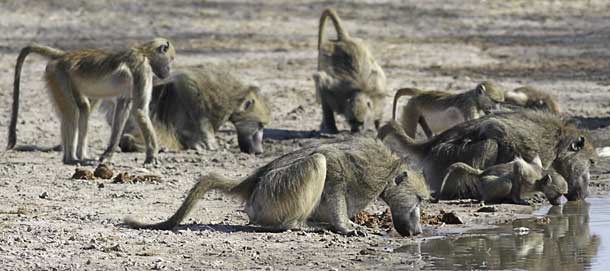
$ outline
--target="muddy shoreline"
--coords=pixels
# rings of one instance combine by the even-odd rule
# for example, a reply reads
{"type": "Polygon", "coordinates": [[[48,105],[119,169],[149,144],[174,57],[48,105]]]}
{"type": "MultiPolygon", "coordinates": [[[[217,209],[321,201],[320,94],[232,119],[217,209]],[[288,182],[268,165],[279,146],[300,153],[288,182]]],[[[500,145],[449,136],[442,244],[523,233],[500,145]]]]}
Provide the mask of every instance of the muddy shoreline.
{"type": "MultiPolygon", "coordinates": [[[[115,171],[162,176],[158,182],[114,183],[109,180],[71,180],[75,166],[62,165],[59,152],[0,152],[0,270],[52,270],[165,269],[170,270],[301,269],[420,269],[426,260],[414,252],[390,253],[394,249],[440,235],[458,235],[468,229],[486,228],[492,225],[532,216],[533,207],[501,204],[494,213],[478,213],[479,202],[456,201],[427,204],[422,210],[432,217],[443,211],[453,211],[465,221],[462,225],[424,225],[424,234],[414,238],[397,237],[370,229],[368,237],[350,238],[330,233],[309,233],[294,231],[279,233],[259,232],[250,225],[238,202],[215,193],[207,194],[186,222],[175,231],[137,231],[121,227],[123,217],[131,216],[148,221],[163,219],[175,210],[197,176],[211,172],[237,178],[285,153],[326,138],[285,139],[287,131],[301,131],[297,135],[305,137],[318,128],[321,118],[311,75],[316,66],[317,23],[320,11],[329,5],[337,8],[350,32],[366,41],[386,73],[390,90],[406,86],[464,92],[484,80],[494,80],[499,87],[509,89],[528,84],[556,95],[565,114],[576,117],[582,127],[590,130],[597,147],[609,145],[610,74],[604,61],[610,57],[610,31],[606,28],[610,7],[605,1],[508,1],[450,1],[436,2],[406,1],[354,1],[332,5],[324,2],[275,0],[271,1],[157,1],[106,0],[84,3],[75,0],[27,1],[0,2],[0,104],[0,131],[6,131],[9,122],[14,64],[20,48],[34,41],[66,49],[89,47],[118,48],[156,36],[165,36],[176,43],[178,67],[216,66],[233,70],[241,80],[258,85],[271,104],[272,119],[265,142],[265,153],[257,157],[239,153],[233,127],[225,125],[218,136],[220,151],[160,153],[160,166],[142,169],[143,154],[117,153],[113,161],[115,171]]],[[[53,146],[59,142],[59,122],[47,100],[42,79],[45,62],[40,57],[30,57],[24,64],[18,145],[53,146]]],[[[109,131],[101,112],[92,115],[90,144],[92,156],[100,155],[109,137],[109,131]]],[[[609,195],[610,160],[602,157],[592,170],[591,192],[595,195],[609,195]]],[[[380,200],[366,210],[371,213],[382,212],[386,207],[380,200]]],[[[387,97],[385,120],[390,119],[391,103],[387,97]]],[[[339,129],[347,130],[346,124],[339,119],[339,129]]],[[[5,137],[0,135],[0,146],[6,145],[5,137]]]]}

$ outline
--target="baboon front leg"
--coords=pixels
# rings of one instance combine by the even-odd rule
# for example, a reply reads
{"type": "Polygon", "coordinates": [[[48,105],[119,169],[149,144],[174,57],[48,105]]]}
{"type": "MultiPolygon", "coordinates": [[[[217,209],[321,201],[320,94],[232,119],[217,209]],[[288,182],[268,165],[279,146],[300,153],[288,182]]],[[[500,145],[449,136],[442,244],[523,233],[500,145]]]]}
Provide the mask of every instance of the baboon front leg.
{"type": "Polygon", "coordinates": [[[336,123],[333,110],[332,109],[326,102],[322,101],[321,100],[323,117],[320,130],[322,134],[323,133],[334,134],[338,133],[338,130],[336,126],[336,123]]]}
{"type": "Polygon", "coordinates": [[[429,138],[435,135],[429,126],[426,120],[422,117],[419,118],[419,123],[421,126],[424,132],[428,138],[429,138]]]}
{"type": "Polygon", "coordinates": [[[366,236],[366,232],[354,229],[354,224],[349,218],[347,204],[346,199],[344,193],[339,192],[333,194],[334,198],[330,198],[328,202],[330,210],[328,210],[330,215],[330,222],[336,232],[342,234],[352,236],[366,236]]]}
{"type": "Polygon", "coordinates": [[[88,129],[89,117],[92,110],[95,106],[98,100],[93,99],[91,100],[81,94],[75,93],[77,103],[79,110],[79,122],[77,150],[76,154],[78,159],[82,161],[89,159],[88,156],[88,129]]]}
{"type": "Polygon", "coordinates": [[[107,148],[102,155],[99,162],[103,162],[111,158],[114,151],[118,145],[119,141],[124,129],[125,125],[127,121],[132,104],[131,99],[127,98],[118,98],[114,111],[114,115],[112,125],[110,142],[107,148]]]}
{"type": "Polygon", "coordinates": [[[143,136],[146,148],[146,157],[144,163],[146,164],[153,163],[157,163],[157,159],[156,156],[158,152],[158,143],[155,131],[149,116],[148,113],[148,105],[143,106],[141,102],[140,104],[137,104],[132,113],[135,119],[139,126],[143,136]]]}
{"type": "Polygon", "coordinates": [[[200,136],[198,141],[194,142],[190,142],[186,145],[190,148],[198,150],[218,150],[218,144],[215,136],[215,132],[208,118],[204,118],[199,121],[200,125],[200,136]]]}

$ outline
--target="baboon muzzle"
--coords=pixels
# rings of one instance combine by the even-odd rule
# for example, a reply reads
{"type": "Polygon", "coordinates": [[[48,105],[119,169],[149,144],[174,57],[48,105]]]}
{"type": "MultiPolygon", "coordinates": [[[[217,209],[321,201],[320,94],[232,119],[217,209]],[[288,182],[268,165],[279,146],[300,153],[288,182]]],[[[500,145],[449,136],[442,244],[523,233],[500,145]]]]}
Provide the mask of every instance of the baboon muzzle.
{"type": "Polygon", "coordinates": [[[236,125],[237,129],[238,142],[239,146],[241,152],[252,154],[260,154],[264,152],[263,145],[263,124],[256,122],[241,122],[236,125]]]}

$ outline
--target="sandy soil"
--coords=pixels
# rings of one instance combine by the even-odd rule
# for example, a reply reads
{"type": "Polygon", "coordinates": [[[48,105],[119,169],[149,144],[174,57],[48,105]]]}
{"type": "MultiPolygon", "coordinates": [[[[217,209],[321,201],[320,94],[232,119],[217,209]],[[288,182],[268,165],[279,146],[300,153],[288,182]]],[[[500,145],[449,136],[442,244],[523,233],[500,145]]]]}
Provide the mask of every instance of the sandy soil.
{"type": "MultiPolygon", "coordinates": [[[[247,226],[247,218],[236,201],[214,193],[208,194],[186,223],[176,231],[136,231],[119,226],[124,217],[129,215],[150,221],[164,218],[174,210],[199,174],[215,171],[232,177],[243,177],[252,169],[316,139],[276,141],[266,140],[266,153],[257,157],[239,153],[231,126],[227,125],[218,136],[224,149],[214,152],[161,153],[161,166],[142,170],[143,154],[115,154],[114,170],[138,174],[159,174],[163,180],[153,183],[115,184],[106,180],[70,180],[75,167],[63,165],[59,153],[8,152],[0,155],[0,269],[14,270],[201,269],[416,269],[424,264],[419,254],[391,253],[396,248],[433,235],[458,233],[467,228],[480,227],[530,215],[532,207],[499,205],[496,213],[475,213],[479,206],[467,200],[426,205],[424,212],[432,218],[441,211],[454,211],[465,220],[466,225],[426,225],[424,235],[414,238],[389,237],[374,228],[366,238],[348,238],[330,233],[260,233],[247,226]]],[[[389,89],[405,86],[463,91],[488,78],[507,90],[527,83],[556,94],[565,112],[578,117],[584,127],[591,129],[597,145],[608,145],[610,67],[609,63],[610,31],[606,26],[610,16],[608,1],[407,1],[352,1],[335,5],[352,35],[364,38],[387,73],[389,89]]],[[[272,105],[273,121],[269,128],[309,131],[318,127],[322,113],[316,103],[311,75],[316,65],[317,20],[321,10],[332,3],[313,1],[157,1],[102,0],[84,4],[74,0],[22,1],[0,2],[0,126],[5,132],[9,120],[14,62],[21,46],[34,42],[70,49],[89,47],[116,48],[160,35],[172,39],[178,49],[178,66],[218,65],[232,69],[242,80],[259,85],[272,105]]],[[[20,121],[18,128],[19,144],[53,145],[59,142],[59,123],[48,101],[41,78],[45,63],[40,57],[31,57],[23,67],[20,121]]],[[[95,156],[100,154],[110,136],[102,114],[93,115],[90,145],[95,156]]],[[[606,195],[610,163],[603,159],[593,171],[592,191],[606,195]]],[[[383,203],[376,202],[370,212],[385,210],[383,203]]],[[[5,136],[0,136],[0,146],[6,145],[5,136]]],[[[389,96],[386,118],[390,116],[389,96]]]]}

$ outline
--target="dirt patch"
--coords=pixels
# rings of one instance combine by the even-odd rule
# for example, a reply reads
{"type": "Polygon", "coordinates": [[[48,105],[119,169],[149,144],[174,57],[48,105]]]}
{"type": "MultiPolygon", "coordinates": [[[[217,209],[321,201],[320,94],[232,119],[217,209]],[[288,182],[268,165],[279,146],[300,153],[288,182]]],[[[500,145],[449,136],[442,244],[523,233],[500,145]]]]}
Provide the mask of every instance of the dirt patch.
{"type": "MultiPolygon", "coordinates": [[[[127,173],[119,183],[99,178],[94,181],[70,179],[76,167],[62,164],[60,152],[0,152],[0,247],[0,261],[7,270],[98,269],[234,270],[239,269],[418,269],[426,261],[416,252],[388,253],[395,248],[414,243],[421,238],[460,233],[464,230],[530,216],[535,207],[500,204],[495,212],[477,212],[481,203],[468,201],[442,201],[436,204],[424,203],[422,208],[423,234],[414,238],[373,234],[358,238],[350,238],[327,232],[263,232],[249,225],[241,203],[232,198],[213,192],[205,196],[185,222],[175,231],[141,231],[124,228],[122,220],[129,215],[148,222],[163,220],[174,212],[199,175],[215,172],[233,178],[242,178],[256,168],[283,154],[313,142],[330,140],[316,133],[321,120],[321,109],[317,103],[311,73],[315,71],[318,15],[329,3],[313,1],[159,1],[110,0],[85,2],[75,0],[11,1],[0,3],[0,115],[0,127],[5,132],[9,122],[15,61],[20,48],[33,42],[69,49],[88,47],[119,48],[157,36],[167,37],[175,43],[177,51],[176,67],[207,65],[231,69],[243,81],[261,86],[263,96],[269,100],[273,118],[266,136],[265,154],[254,156],[239,153],[233,126],[225,124],[218,133],[220,149],[216,151],[165,152],[159,155],[160,164],[142,169],[144,153],[115,153],[112,162],[113,177],[127,173]],[[442,222],[441,210],[459,216],[465,224],[450,225],[442,222]],[[143,176],[141,182],[133,182],[134,176],[143,176]],[[133,180],[127,186],[123,180],[133,180]]],[[[499,87],[508,89],[527,84],[556,94],[565,114],[578,116],[596,138],[596,144],[608,145],[610,94],[607,90],[609,32],[606,27],[610,4],[605,1],[352,1],[335,4],[350,34],[365,40],[386,72],[390,90],[408,86],[464,92],[483,80],[492,79],[499,87]]],[[[43,75],[45,62],[41,57],[29,56],[23,67],[17,145],[55,146],[60,141],[59,122],[44,90],[43,75]]],[[[96,111],[91,117],[89,145],[92,158],[97,159],[107,146],[109,130],[102,114],[96,111]]],[[[592,171],[591,191],[595,194],[607,194],[610,165],[607,159],[601,159],[592,171]]],[[[377,199],[367,210],[361,222],[384,229],[388,228],[386,205],[377,199]]],[[[385,119],[389,119],[392,99],[388,94],[385,119]]],[[[338,118],[339,130],[349,130],[343,120],[338,118]]],[[[6,145],[5,137],[0,136],[0,146],[6,145]]]]}

